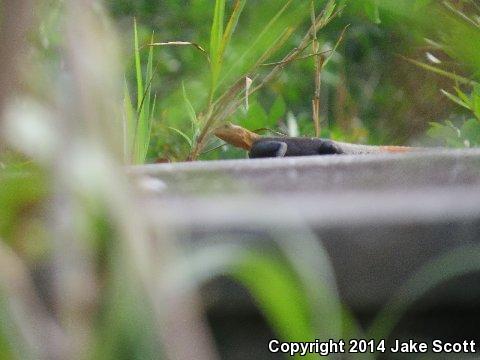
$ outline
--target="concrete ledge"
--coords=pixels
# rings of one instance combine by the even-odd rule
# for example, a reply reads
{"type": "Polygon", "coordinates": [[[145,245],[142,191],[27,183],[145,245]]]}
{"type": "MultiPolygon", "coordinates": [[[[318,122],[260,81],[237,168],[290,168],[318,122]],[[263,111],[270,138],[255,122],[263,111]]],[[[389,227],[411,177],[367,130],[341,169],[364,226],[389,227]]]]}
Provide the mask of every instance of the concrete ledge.
{"type": "MultiPolygon", "coordinates": [[[[273,242],[272,229],[292,234],[292,241],[306,231],[311,231],[324,245],[333,264],[342,300],[361,318],[368,322],[375,313],[403,284],[427,262],[458,247],[480,243],[480,150],[445,150],[395,155],[329,156],[294,158],[205,162],[155,165],[135,167],[130,170],[134,177],[145,178],[162,183],[155,192],[148,192],[145,201],[159,220],[165,222],[185,245],[201,246],[210,242],[240,242],[262,246],[273,242]]],[[[416,306],[409,319],[411,326],[421,325],[421,318],[444,319],[434,329],[441,337],[453,328],[475,337],[475,325],[480,319],[472,309],[478,308],[480,296],[479,276],[461,279],[434,293],[420,306],[416,306]],[[465,319],[469,319],[472,325],[465,325],[465,319]]],[[[240,308],[245,313],[251,312],[251,304],[240,292],[221,286],[215,293],[222,295],[214,299],[217,315],[229,308],[234,315],[240,308]]]]}
{"type": "Polygon", "coordinates": [[[222,193],[230,193],[234,190],[243,192],[259,191],[265,193],[284,193],[301,192],[312,193],[351,190],[382,190],[421,188],[435,186],[480,185],[480,149],[474,150],[455,150],[429,151],[418,153],[374,155],[343,155],[266,159],[218,161],[151,165],[130,168],[132,173],[138,175],[149,175],[162,179],[167,186],[166,195],[209,192],[222,193]]]}

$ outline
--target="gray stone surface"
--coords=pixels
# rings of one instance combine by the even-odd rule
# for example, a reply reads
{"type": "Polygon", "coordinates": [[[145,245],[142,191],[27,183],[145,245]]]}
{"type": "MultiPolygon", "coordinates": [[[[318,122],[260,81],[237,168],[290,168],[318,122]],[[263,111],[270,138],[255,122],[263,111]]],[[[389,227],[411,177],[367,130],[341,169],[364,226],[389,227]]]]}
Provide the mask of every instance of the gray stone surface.
{"type": "Polygon", "coordinates": [[[194,194],[201,195],[206,192],[229,193],[233,190],[268,193],[320,193],[349,190],[385,190],[420,188],[436,186],[480,185],[480,150],[444,150],[407,154],[316,156],[308,157],[220,161],[151,165],[135,168],[132,172],[151,175],[162,179],[168,186],[166,195],[185,194],[194,194]]]}
{"type": "MultiPolygon", "coordinates": [[[[160,218],[192,242],[206,242],[220,234],[227,242],[232,233],[263,233],[266,240],[273,229],[297,230],[299,236],[306,229],[312,229],[327,249],[333,263],[342,296],[351,307],[361,310],[376,308],[386,301],[397,288],[429,260],[458,246],[480,242],[480,150],[446,150],[397,155],[327,156],[293,158],[202,162],[143,166],[131,169],[134,175],[149,179],[161,180],[154,197],[149,196],[148,203],[160,218]]],[[[463,304],[466,299],[453,292],[438,300],[442,304],[463,304]]]]}
{"type": "MultiPolygon", "coordinates": [[[[480,243],[480,150],[446,150],[396,155],[334,156],[206,162],[154,165],[131,168],[132,173],[147,191],[146,206],[171,228],[184,243],[197,246],[211,242],[241,242],[259,246],[273,244],[277,233],[289,234],[291,241],[297,241],[311,231],[324,246],[331,259],[342,300],[363,322],[368,323],[377,310],[391,298],[403,284],[428,262],[456,248],[480,243]]],[[[431,292],[415,308],[415,314],[406,319],[410,336],[414,328],[421,336],[460,337],[476,334],[476,325],[480,319],[479,307],[480,295],[479,276],[466,277],[431,292]]],[[[214,284],[207,292],[207,299],[215,310],[215,320],[220,324],[238,320],[238,313],[248,319],[252,307],[245,293],[226,284],[214,284]]]]}

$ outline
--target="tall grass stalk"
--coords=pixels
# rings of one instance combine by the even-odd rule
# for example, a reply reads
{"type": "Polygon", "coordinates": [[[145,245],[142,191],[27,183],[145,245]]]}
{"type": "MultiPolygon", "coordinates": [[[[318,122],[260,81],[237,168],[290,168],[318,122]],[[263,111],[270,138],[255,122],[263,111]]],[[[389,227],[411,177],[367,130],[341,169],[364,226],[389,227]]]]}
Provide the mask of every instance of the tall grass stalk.
{"type": "MultiPolygon", "coordinates": [[[[237,1],[225,32],[221,28],[220,23],[224,16],[225,6],[219,3],[224,2],[219,0],[216,3],[211,36],[211,42],[212,84],[210,100],[207,109],[201,113],[205,116],[201,119],[203,125],[198,135],[192,142],[194,145],[187,160],[196,160],[205,147],[216,126],[224,121],[236,111],[245,101],[245,78],[251,78],[256,85],[247,93],[251,95],[262,88],[277,75],[288,63],[300,58],[314,35],[323,28],[336,16],[334,12],[336,1],[330,0],[320,15],[315,18],[307,34],[299,46],[288,54],[285,58],[266,75],[262,78],[257,75],[261,67],[286,44],[301,22],[293,16],[287,28],[274,37],[268,37],[272,40],[256,60],[252,61],[252,65],[220,95],[216,98],[217,85],[225,51],[230,41],[234,26],[229,24],[236,24],[245,2],[237,1]],[[224,40],[222,44],[218,46],[218,40],[221,35],[224,40]]],[[[241,57],[245,56],[259,44],[262,44],[262,40],[277,23],[282,16],[291,11],[292,1],[287,1],[272,18],[252,43],[251,47],[241,57]]],[[[303,4],[296,11],[299,15],[308,13],[308,4],[303,4]]],[[[227,72],[227,77],[236,66],[234,64],[227,72]]]]}
{"type": "MultiPolygon", "coordinates": [[[[151,85],[154,76],[153,59],[153,47],[149,47],[149,49],[144,80],[142,60],[136,18],[134,21],[134,58],[136,82],[136,97],[137,103],[134,109],[127,83],[125,83],[124,94],[124,158],[126,163],[141,164],[145,163],[148,151],[152,126],[154,119],[156,100],[156,96],[152,96],[151,85]]],[[[152,34],[150,43],[154,43],[154,35],[152,34]]]]}

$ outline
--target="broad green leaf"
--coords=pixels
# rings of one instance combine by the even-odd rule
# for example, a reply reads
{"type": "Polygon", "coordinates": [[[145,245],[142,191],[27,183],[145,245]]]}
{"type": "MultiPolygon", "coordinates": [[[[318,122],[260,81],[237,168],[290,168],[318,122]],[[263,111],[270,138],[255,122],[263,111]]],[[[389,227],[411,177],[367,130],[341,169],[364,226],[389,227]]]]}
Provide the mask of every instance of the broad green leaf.
{"type": "Polygon", "coordinates": [[[472,110],[475,115],[478,118],[476,119],[480,119],[480,85],[475,85],[473,88],[471,99],[472,110]]]}
{"type": "Polygon", "coordinates": [[[464,139],[469,141],[471,147],[472,146],[480,146],[480,121],[477,119],[468,119],[463,125],[461,129],[462,136],[464,139]]]}
{"type": "Polygon", "coordinates": [[[463,141],[460,136],[460,130],[454,126],[451,122],[446,122],[446,124],[432,123],[429,125],[431,126],[427,133],[431,138],[441,141],[446,145],[453,147],[464,147],[463,141]]]}
{"type": "Polygon", "coordinates": [[[379,11],[379,7],[378,0],[371,0],[369,1],[365,1],[364,8],[366,14],[369,19],[376,24],[380,24],[381,22],[379,11]]]}
{"type": "Polygon", "coordinates": [[[278,96],[271,108],[268,117],[267,122],[264,127],[273,127],[277,125],[279,120],[286,115],[286,105],[284,100],[282,96],[278,96]]]}
{"type": "Polygon", "coordinates": [[[241,125],[250,130],[254,130],[266,127],[268,122],[269,117],[263,107],[257,101],[253,101],[250,105],[245,119],[243,120],[241,125]]]}

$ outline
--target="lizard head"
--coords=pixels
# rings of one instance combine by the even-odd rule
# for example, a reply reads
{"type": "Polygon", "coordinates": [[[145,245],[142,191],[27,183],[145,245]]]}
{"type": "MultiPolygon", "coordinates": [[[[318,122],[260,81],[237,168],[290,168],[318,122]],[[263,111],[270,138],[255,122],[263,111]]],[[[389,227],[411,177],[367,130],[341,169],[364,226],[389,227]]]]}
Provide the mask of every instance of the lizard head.
{"type": "Polygon", "coordinates": [[[259,135],[239,126],[230,123],[226,123],[216,128],[214,131],[215,136],[234,146],[247,150],[251,149],[254,142],[260,139],[260,135],[259,135]]]}

